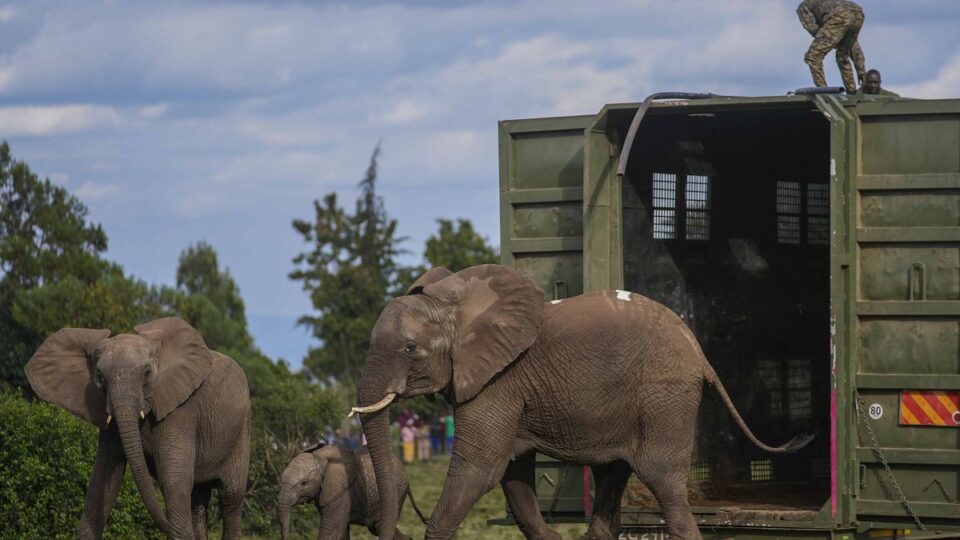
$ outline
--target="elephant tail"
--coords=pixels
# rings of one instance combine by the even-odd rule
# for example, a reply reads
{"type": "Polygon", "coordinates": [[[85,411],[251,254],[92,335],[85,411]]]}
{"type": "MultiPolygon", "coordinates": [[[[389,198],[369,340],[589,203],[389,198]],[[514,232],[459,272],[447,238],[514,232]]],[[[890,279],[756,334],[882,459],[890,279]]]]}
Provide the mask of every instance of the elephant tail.
{"type": "Polygon", "coordinates": [[[772,447],[759,440],[751,431],[739,413],[715,371],[709,364],[705,362],[705,371],[704,375],[706,382],[712,386],[738,425],[750,441],[758,447],[768,452],[779,454],[793,453],[807,446],[814,438],[814,434],[804,434],[798,435],[789,441],[778,447],[772,447]]]}
{"type": "Polygon", "coordinates": [[[427,520],[424,516],[421,511],[418,507],[413,496],[412,492],[408,485],[406,495],[409,499],[412,506],[414,510],[423,524],[427,524],[427,520]]]}

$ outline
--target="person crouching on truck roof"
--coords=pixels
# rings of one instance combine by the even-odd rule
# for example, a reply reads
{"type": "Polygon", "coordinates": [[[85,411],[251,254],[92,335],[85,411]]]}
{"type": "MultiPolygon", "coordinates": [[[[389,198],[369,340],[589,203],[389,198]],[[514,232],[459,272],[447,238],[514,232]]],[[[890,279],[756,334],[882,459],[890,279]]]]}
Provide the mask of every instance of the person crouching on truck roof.
{"type": "Polygon", "coordinates": [[[881,87],[881,75],[879,71],[875,69],[867,71],[865,80],[861,89],[862,94],[867,95],[875,95],[897,97],[900,95],[885,89],[881,87]]]}
{"type": "Polygon", "coordinates": [[[857,90],[850,64],[852,58],[857,73],[858,81],[863,84],[865,77],[865,60],[863,52],[858,42],[858,37],[864,21],[864,14],[862,8],[852,0],[803,0],[797,8],[797,13],[802,25],[814,38],[804,57],[805,62],[809,66],[815,85],[819,87],[827,86],[823,68],[823,59],[831,49],[836,49],[836,58],[847,94],[854,94],[857,90]]]}

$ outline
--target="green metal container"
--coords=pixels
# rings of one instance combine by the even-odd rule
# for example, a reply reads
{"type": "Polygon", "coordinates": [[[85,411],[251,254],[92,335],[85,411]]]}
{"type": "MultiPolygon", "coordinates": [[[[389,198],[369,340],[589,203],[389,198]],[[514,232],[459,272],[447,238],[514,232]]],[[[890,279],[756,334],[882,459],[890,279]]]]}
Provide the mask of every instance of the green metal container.
{"type": "MultiPolygon", "coordinates": [[[[815,442],[795,455],[775,457],[750,446],[709,390],[702,405],[689,495],[705,538],[823,538],[909,534],[911,539],[939,531],[960,531],[960,417],[955,407],[960,391],[960,100],[871,99],[831,95],[804,95],[779,97],[690,99],[607,105],[597,115],[500,121],[501,246],[503,262],[534,276],[552,300],[598,289],[627,289],[657,299],[681,315],[692,328],[743,416],[761,439],[776,445],[803,431],[816,434],[815,442]],[[630,128],[642,108],[644,115],[632,134],[630,128]]],[[[552,520],[589,519],[582,467],[542,460],[538,472],[541,510],[552,520]]],[[[656,502],[639,483],[632,483],[625,497],[621,521],[638,538],[663,526],[656,502]]]]}

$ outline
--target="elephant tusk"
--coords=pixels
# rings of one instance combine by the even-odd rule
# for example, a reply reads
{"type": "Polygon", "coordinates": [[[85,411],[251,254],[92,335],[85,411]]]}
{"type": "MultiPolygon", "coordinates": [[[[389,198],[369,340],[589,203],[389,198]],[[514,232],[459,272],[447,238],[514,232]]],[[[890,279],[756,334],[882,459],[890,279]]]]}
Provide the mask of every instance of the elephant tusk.
{"type": "Polygon", "coordinates": [[[348,418],[353,416],[358,413],[370,413],[378,411],[388,406],[396,396],[396,393],[389,393],[387,396],[375,404],[361,407],[352,407],[350,413],[348,414],[348,418]]]}
{"type": "Polygon", "coordinates": [[[108,414],[106,418],[106,425],[107,423],[108,427],[112,420],[112,416],[108,414]]]}
{"type": "Polygon", "coordinates": [[[145,415],[143,410],[140,410],[140,417],[141,419],[145,419],[145,415]]]}

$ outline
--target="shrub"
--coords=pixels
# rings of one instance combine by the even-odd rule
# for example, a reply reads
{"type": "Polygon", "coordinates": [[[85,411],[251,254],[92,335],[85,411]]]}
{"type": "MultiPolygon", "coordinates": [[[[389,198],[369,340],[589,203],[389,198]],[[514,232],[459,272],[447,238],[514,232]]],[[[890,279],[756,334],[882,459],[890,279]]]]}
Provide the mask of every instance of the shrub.
{"type": "MultiPolygon", "coordinates": [[[[17,393],[0,390],[0,537],[24,539],[41,538],[74,538],[83,509],[85,491],[90,480],[97,446],[97,430],[58,407],[38,400],[30,402],[17,393]]],[[[128,474],[108,522],[104,537],[109,538],[162,538],[142,502],[132,479],[128,474]]]]}

